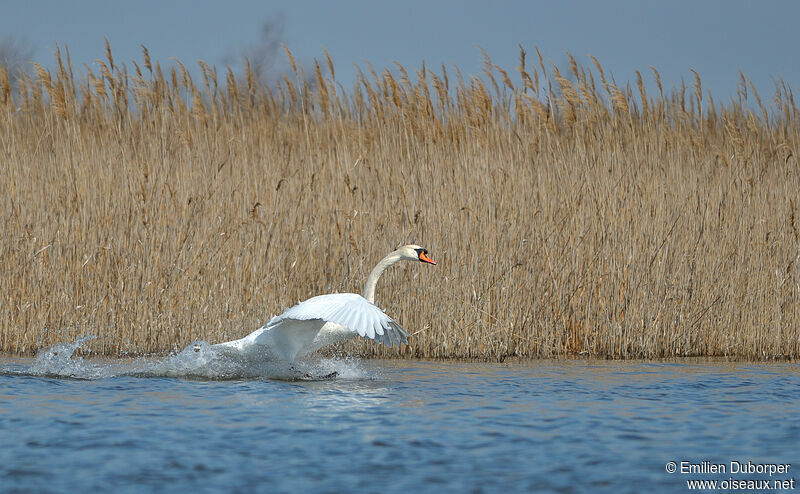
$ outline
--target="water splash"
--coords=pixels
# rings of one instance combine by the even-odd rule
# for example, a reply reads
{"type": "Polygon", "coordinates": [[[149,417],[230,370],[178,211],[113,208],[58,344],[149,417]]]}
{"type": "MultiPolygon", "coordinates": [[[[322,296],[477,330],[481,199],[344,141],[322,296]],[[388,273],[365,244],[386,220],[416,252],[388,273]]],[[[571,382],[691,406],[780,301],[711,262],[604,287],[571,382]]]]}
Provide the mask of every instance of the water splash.
{"type": "Polygon", "coordinates": [[[59,343],[45,349],[37,354],[36,358],[30,367],[28,374],[38,376],[83,379],[99,379],[115,375],[110,367],[87,361],[82,357],[73,357],[74,353],[86,343],[93,340],[96,336],[84,336],[71,343],[59,343]]]}
{"type": "Polygon", "coordinates": [[[161,358],[141,358],[131,361],[103,359],[88,359],[74,354],[95,336],[84,336],[71,343],[60,343],[40,351],[31,364],[18,363],[11,365],[0,365],[0,374],[93,380],[126,376],[146,378],[153,377],[170,377],[186,379],[214,380],[269,379],[279,380],[362,379],[376,379],[376,371],[365,369],[358,358],[310,358],[291,364],[286,362],[237,358],[219,351],[205,341],[195,341],[178,353],[161,358]]]}

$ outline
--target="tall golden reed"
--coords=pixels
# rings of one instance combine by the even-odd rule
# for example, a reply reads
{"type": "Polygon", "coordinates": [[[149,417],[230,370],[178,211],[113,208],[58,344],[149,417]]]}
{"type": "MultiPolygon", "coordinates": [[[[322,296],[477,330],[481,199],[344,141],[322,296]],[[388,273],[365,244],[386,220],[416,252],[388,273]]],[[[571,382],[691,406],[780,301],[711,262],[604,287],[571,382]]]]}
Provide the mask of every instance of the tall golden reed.
{"type": "Polygon", "coordinates": [[[690,87],[662,88],[659,72],[651,70],[659,93],[648,94],[640,72],[634,85],[617,86],[596,59],[586,68],[571,57],[568,73],[548,64],[537,49],[538,64],[528,64],[524,49],[515,74],[496,67],[486,55],[484,78],[469,77],[456,70],[368,69],[351,89],[337,83],[330,56],[306,75],[289,54],[294,72],[274,88],[261,87],[249,69],[242,77],[201,62],[197,74],[178,62],[163,67],[144,50],[142,63],[120,64],[107,46],[107,58],[75,75],[67,52],[57,50],[55,70],[36,65],[34,75],[16,78],[0,68],[0,302],[0,351],[23,353],[85,334],[96,334],[93,350],[111,355],[171,352],[199,339],[216,342],[244,335],[287,306],[317,293],[360,290],[373,263],[400,243],[415,242],[429,247],[439,266],[402,266],[387,273],[378,286],[378,303],[415,335],[401,351],[358,340],[340,350],[375,356],[487,358],[573,356],[644,358],[708,355],[757,360],[800,357],[800,222],[797,211],[800,192],[800,118],[790,86],[779,80],[774,98],[766,103],[744,75],[736,98],[726,103],[714,101],[695,72],[690,87]]]}

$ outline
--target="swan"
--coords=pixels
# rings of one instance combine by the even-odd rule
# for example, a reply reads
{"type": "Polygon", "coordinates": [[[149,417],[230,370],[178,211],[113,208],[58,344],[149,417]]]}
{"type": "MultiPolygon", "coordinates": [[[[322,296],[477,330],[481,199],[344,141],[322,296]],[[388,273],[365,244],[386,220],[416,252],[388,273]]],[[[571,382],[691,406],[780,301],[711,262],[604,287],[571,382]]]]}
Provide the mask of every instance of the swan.
{"type": "Polygon", "coordinates": [[[402,261],[416,261],[436,265],[427,250],[417,245],[404,245],[384,257],[372,270],[366,281],[363,296],[353,293],[338,293],[315,296],[288,309],[280,315],[274,317],[261,327],[243,338],[214,345],[214,348],[228,355],[249,358],[278,359],[292,363],[297,359],[333,343],[358,336],[365,337],[390,347],[394,344],[407,343],[407,334],[397,323],[374,304],[375,289],[379,278],[388,267],[402,261]]]}

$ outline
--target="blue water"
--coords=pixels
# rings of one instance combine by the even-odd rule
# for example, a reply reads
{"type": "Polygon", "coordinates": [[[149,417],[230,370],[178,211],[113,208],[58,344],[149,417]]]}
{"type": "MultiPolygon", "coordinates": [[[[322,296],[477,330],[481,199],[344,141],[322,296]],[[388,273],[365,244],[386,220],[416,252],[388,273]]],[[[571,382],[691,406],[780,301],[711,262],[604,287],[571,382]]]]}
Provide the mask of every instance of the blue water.
{"type": "Polygon", "coordinates": [[[0,492],[610,492],[686,492],[688,478],[800,479],[800,367],[796,364],[712,364],[583,361],[540,361],[522,364],[445,363],[335,359],[312,361],[292,370],[263,366],[236,366],[217,360],[206,346],[163,359],[116,361],[69,358],[76,345],[60,345],[34,359],[0,359],[0,492]],[[791,463],[787,475],[693,475],[665,472],[667,461],[791,463]],[[330,379],[314,378],[335,371],[340,375],[330,379]]]}

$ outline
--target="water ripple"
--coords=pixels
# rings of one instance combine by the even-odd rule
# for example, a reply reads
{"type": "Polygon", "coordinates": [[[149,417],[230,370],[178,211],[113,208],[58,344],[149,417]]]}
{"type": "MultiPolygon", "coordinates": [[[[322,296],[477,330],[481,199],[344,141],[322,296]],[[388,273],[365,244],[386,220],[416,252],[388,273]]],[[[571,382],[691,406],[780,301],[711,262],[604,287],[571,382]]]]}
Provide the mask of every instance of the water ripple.
{"type": "Polygon", "coordinates": [[[121,362],[69,357],[77,347],[57,347],[35,359],[0,361],[0,427],[4,439],[0,454],[0,476],[4,489],[24,491],[253,491],[403,491],[482,492],[490,491],[621,492],[686,490],[679,477],[663,472],[668,460],[701,459],[717,462],[744,459],[800,464],[795,446],[800,438],[795,412],[800,404],[800,367],[795,364],[707,364],[571,361],[518,364],[475,364],[333,359],[304,362],[301,371],[221,361],[200,343],[170,357],[121,362]],[[341,376],[331,380],[304,380],[291,372],[329,372],[333,369],[341,376]]]}

